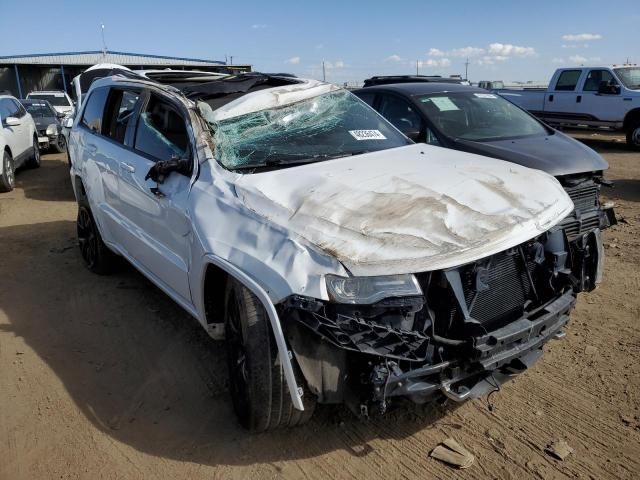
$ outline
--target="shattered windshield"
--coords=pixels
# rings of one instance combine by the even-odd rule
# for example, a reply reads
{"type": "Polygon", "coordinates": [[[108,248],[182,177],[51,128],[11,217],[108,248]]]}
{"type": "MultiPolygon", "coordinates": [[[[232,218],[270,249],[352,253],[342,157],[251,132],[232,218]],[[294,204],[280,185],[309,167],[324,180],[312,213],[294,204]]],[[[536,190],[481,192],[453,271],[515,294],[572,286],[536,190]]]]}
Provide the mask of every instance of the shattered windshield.
{"type": "Polygon", "coordinates": [[[528,114],[508,101],[493,93],[480,93],[476,92],[450,93],[443,94],[432,94],[419,97],[423,110],[433,125],[446,136],[474,141],[491,141],[548,134],[547,130],[536,120],[528,114]]]}
{"type": "Polygon", "coordinates": [[[216,122],[210,121],[215,147],[215,156],[227,169],[248,169],[268,166],[307,163],[397,147],[405,145],[411,142],[363,102],[347,91],[335,91],[281,107],[254,112],[216,122]]]}

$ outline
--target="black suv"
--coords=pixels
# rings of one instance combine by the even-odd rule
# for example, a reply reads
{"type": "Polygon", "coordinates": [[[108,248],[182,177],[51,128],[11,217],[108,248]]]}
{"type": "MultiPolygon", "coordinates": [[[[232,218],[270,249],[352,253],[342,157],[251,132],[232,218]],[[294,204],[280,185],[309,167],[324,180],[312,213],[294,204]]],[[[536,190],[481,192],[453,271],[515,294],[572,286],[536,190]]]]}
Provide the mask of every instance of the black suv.
{"type": "Polygon", "coordinates": [[[563,223],[568,239],[574,239],[597,228],[602,229],[616,223],[612,205],[602,206],[599,200],[599,191],[602,184],[610,185],[602,175],[609,165],[598,153],[570,137],[548,126],[524,110],[498,95],[479,88],[453,83],[424,81],[412,83],[390,83],[362,88],[352,92],[375,109],[408,137],[415,141],[495,158],[542,170],[555,176],[563,186],[574,202],[575,210],[563,223]]]}

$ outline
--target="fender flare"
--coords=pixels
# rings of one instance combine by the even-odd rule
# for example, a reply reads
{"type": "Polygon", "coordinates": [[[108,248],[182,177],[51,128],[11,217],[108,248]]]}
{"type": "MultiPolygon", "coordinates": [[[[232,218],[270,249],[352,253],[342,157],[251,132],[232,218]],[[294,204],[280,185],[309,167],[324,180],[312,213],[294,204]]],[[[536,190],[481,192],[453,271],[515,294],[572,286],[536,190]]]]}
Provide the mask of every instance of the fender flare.
{"type": "Polygon", "coordinates": [[[304,411],[302,399],[303,391],[297,384],[294,373],[293,367],[291,362],[292,354],[288,349],[278,314],[268,294],[258,283],[245,273],[234,265],[223,259],[212,254],[205,254],[205,261],[210,263],[220,268],[225,271],[231,276],[240,282],[256,296],[264,307],[270,322],[276,343],[278,348],[278,352],[293,405],[297,410],[304,411]]]}

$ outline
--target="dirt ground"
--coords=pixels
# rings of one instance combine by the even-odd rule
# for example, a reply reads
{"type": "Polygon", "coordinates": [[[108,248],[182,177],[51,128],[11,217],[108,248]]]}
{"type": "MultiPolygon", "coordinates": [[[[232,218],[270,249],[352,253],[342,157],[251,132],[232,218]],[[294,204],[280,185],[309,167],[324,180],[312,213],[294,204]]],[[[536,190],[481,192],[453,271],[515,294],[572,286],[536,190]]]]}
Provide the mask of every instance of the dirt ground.
{"type": "Polygon", "coordinates": [[[565,339],[552,341],[537,366],[491,396],[492,411],[484,398],[453,408],[418,408],[393,412],[386,417],[362,422],[340,408],[321,408],[309,425],[297,429],[253,436],[244,432],[235,421],[227,392],[223,344],[210,340],[194,320],[129,266],[109,277],[94,276],[83,268],[75,240],[75,205],[63,156],[45,155],[41,169],[17,173],[17,189],[0,197],[0,479],[87,478],[273,478],[502,478],[638,478],[640,470],[640,166],[640,154],[628,151],[620,142],[586,135],[586,142],[604,155],[611,165],[608,175],[617,185],[604,191],[605,197],[616,202],[620,224],[606,232],[606,272],[603,285],[593,293],[581,296],[565,339]],[[477,456],[470,469],[459,472],[427,456],[445,438],[454,437],[477,456]],[[564,438],[575,451],[561,463],[543,452],[550,441],[564,438]]]}

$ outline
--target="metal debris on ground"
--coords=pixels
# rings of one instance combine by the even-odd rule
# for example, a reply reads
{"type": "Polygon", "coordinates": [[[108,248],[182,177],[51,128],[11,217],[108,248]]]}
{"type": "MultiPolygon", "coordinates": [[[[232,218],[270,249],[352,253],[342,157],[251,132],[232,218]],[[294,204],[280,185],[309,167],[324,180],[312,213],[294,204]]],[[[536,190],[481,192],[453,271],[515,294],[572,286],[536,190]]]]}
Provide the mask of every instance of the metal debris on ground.
{"type": "Polygon", "coordinates": [[[566,441],[561,439],[562,440],[557,440],[552,443],[545,448],[545,452],[550,455],[557,459],[562,461],[566,458],[572,453],[573,453],[573,449],[568,445],[566,441]]]}
{"type": "Polygon", "coordinates": [[[470,467],[473,463],[475,459],[474,455],[464,448],[458,442],[451,438],[449,438],[440,444],[431,452],[430,456],[446,463],[462,469],[470,467]]]}

